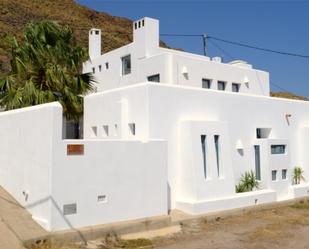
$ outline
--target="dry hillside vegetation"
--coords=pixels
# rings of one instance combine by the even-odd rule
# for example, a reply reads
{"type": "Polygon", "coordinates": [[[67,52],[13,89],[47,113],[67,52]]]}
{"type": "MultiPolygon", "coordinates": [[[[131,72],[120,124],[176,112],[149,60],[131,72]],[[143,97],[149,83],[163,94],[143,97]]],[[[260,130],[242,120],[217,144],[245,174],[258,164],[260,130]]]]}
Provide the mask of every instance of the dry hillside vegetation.
{"type": "MultiPolygon", "coordinates": [[[[125,18],[113,16],[103,12],[98,12],[78,4],[71,0],[0,0],[0,64],[2,61],[2,73],[8,69],[7,63],[9,59],[8,55],[10,50],[6,42],[5,38],[7,34],[14,34],[21,40],[23,30],[26,24],[30,22],[36,22],[42,20],[49,20],[56,21],[61,24],[66,24],[73,28],[78,42],[84,47],[88,47],[88,32],[90,28],[95,27],[103,30],[103,38],[102,49],[104,53],[130,43],[132,40],[132,21],[125,18]]],[[[161,46],[166,47],[166,45],[161,41],[161,46]]]]}

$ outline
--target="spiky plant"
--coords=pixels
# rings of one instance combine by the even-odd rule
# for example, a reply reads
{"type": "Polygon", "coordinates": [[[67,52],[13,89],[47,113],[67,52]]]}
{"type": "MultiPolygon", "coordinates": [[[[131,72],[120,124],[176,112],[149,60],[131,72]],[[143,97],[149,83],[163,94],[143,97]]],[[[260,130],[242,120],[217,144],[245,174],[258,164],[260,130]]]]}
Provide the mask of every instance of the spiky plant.
{"type": "Polygon", "coordinates": [[[252,191],[259,188],[259,184],[257,180],[256,179],[255,173],[251,170],[252,171],[248,171],[243,174],[242,175],[240,179],[240,183],[235,187],[237,193],[243,192],[247,192],[252,191]]]}
{"type": "Polygon", "coordinates": [[[303,174],[304,172],[302,168],[300,167],[294,167],[293,172],[293,184],[300,184],[302,180],[305,181],[304,175],[303,174]]]}

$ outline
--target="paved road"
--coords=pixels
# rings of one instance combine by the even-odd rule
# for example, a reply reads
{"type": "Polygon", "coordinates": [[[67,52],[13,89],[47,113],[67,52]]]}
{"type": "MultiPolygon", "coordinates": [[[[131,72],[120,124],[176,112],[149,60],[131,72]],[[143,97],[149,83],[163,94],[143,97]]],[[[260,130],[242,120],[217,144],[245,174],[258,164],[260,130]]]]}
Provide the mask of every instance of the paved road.
{"type": "Polygon", "coordinates": [[[33,238],[46,235],[46,232],[36,223],[32,219],[30,214],[22,207],[17,203],[15,199],[10,196],[1,186],[0,188],[0,249],[19,249],[23,248],[23,241],[33,238]]]}

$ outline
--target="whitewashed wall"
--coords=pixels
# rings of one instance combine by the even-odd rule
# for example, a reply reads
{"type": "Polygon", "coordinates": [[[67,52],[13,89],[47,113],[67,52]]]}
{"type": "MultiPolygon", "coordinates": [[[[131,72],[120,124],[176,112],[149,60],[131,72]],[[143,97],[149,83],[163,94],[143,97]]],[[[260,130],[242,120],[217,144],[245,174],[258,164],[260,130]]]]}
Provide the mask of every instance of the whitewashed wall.
{"type": "Polygon", "coordinates": [[[49,198],[51,195],[51,174],[53,162],[53,152],[55,143],[54,138],[61,139],[62,112],[62,108],[60,104],[56,103],[48,104],[5,112],[0,112],[0,184],[22,205],[26,207],[37,221],[46,229],[50,228],[49,223],[51,216],[51,202],[49,198]]]}
{"type": "MultiPolygon", "coordinates": [[[[225,62],[218,62],[208,57],[170,49],[159,47],[159,22],[155,19],[145,17],[133,23],[133,42],[127,45],[104,54],[97,53],[96,57],[92,56],[91,60],[85,62],[83,68],[84,72],[92,72],[94,67],[96,81],[97,91],[103,91],[130,85],[146,81],[148,76],[160,74],[160,82],[164,84],[171,84],[188,86],[201,88],[203,78],[212,80],[211,89],[217,89],[217,81],[222,81],[226,82],[226,91],[232,91],[232,83],[240,84],[240,92],[269,96],[269,74],[263,71],[254,69],[251,65],[241,61],[225,62]],[[131,55],[131,73],[126,75],[122,75],[122,67],[121,58],[127,55],[131,55]],[[108,63],[108,69],[106,69],[106,63],[108,63]],[[134,27],[137,22],[137,28],[134,27]],[[101,65],[101,71],[98,69],[101,65]]],[[[89,53],[93,55],[93,51],[98,51],[98,35],[90,35],[89,41],[89,53]]]]}
{"type": "MultiPolygon", "coordinates": [[[[136,127],[142,126],[145,130],[149,125],[148,138],[145,134],[144,139],[163,139],[168,141],[168,174],[170,194],[170,208],[175,208],[177,203],[195,200],[199,202],[212,200],[216,197],[211,195],[214,187],[206,187],[216,183],[211,181],[216,179],[200,181],[203,166],[201,158],[202,154],[200,146],[200,135],[204,133],[211,136],[217,132],[225,136],[224,146],[228,146],[230,150],[221,154],[225,163],[224,167],[231,168],[232,172],[226,176],[233,179],[232,184],[227,181],[222,180],[222,184],[215,185],[215,190],[223,198],[230,196],[236,197],[235,192],[231,195],[234,190],[234,184],[238,183],[240,176],[246,171],[255,170],[254,145],[261,144],[261,172],[262,176],[261,187],[267,189],[275,191],[275,198],[281,199],[289,198],[288,187],[291,183],[291,169],[297,165],[303,167],[305,171],[309,170],[308,166],[304,162],[308,155],[300,150],[303,143],[299,139],[299,127],[305,127],[309,125],[308,102],[304,101],[296,101],[241,93],[221,92],[213,90],[201,89],[190,87],[151,83],[143,83],[137,85],[96,94],[85,98],[86,112],[97,108],[99,115],[89,115],[85,121],[86,132],[92,124],[99,125],[118,115],[117,109],[108,109],[108,103],[118,103],[122,98],[126,98],[128,118],[136,121],[136,127]],[[283,143],[287,145],[287,155],[270,155],[270,144],[283,143]],[[256,128],[271,128],[268,139],[256,139],[256,128]],[[183,121],[201,123],[198,127],[187,129],[180,128],[183,121]],[[271,181],[271,169],[278,169],[278,179],[275,183],[271,181]],[[281,181],[281,173],[282,168],[288,168],[288,180],[281,181]],[[216,131],[222,123],[226,123],[226,128],[216,131]],[[238,152],[237,145],[240,141],[242,148],[242,153],[238,152]],[[210,124],[217,122],[218,126],[209,130],[210,124]],[[291,115],[287,120],[287,114],[291,115]]],[[[266,194],[266,200],[274,199],[274,195],[272,191],[270,195],[266,194]]],[[[214,164],[210,162],[210,167],[215,168],[214,164]]],[[[214,151],[213,147],[209,150],[214,151]]]]}
{"type": "Polygon", "coordinates": [[[146,142],[136,140],[62,140],[62,108],[59,102],[0,113],[0,184],[20,203],[29,210],[35,220],[47,230],[52,231],[140,218],[167,214],[167,180],[166,143],[161,140],[150,140],[146,142]],[[83,155],[67,155],[67,144],[82,144],[85,150],[83,155]],[[63,205],[75,203],[77,210],[76,214],[63,215],[63,205]],[[102,203],[97,200],[100,195],[106,195],[106,200],[102,203]]]}
{"type": "Polygon", "coordinates": [[[55,149],[55,159],[53,167],[52,182],[52,195],[55,202],[52,209],[52,222],[51,229],[55,230],[109,223],[119,221],[142,218],[167,214],[167,185],[166,150],[164,141],[150,141],[146,143],[138,141],[110,140],[84,140],[80,141],[72,140],[64,140],[55,149]],[[85,151],[83,156],[78,155],[72,156],[66,156],[66,148],[67,144],[84,144],[85,151]],[[77,213],[65,216],[58,210],[57,205],[62,210],[62,205],[76,203],[77,213]],[[106,201],[98,202],[98,195],[106,195],[106,201]]]}

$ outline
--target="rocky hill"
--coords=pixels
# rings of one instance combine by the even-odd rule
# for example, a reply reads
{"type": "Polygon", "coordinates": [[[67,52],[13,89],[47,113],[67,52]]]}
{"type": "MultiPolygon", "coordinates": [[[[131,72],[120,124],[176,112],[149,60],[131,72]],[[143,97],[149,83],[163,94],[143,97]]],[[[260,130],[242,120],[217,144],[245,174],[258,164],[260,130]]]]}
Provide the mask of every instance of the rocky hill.
{"type": "MultiPolygon", "coordinates": [[[[5,41],[5,37],[7,33],[14,34],[21,39],[23,29],[28,22],[34,22],[42,20],[51,20],[56,21],[61,24],[66,24],[73,28],[78,41],[82,46],[87,47],[88,41],[88,30],[93,27],[101,28],[103,31],[103,38],[102,50],[106,52],[124,45],[132,41],[132,21],[125,18],[113,16],[103,12],[99,12],[80,5],[71,0],[0,0],[0,64],[2,61],[2,73],[8,69],[8,64],[9,58],[8,56],[9,48],[5,41]]],[[[162,41],[161,46],[166,46],[162,41]]]]}

